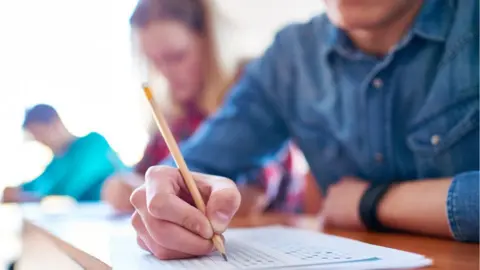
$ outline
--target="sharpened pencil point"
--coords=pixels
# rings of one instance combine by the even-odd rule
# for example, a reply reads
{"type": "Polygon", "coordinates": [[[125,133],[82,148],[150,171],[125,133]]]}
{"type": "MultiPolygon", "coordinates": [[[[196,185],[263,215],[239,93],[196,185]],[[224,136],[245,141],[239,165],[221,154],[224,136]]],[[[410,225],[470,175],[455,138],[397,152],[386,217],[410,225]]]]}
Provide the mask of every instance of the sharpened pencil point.
{"type": "Polygon", "coordinates": [[[221,254],[224,260],[228,262],[228,258],[227,258],[226,254],[222,253],[221,254]]]}

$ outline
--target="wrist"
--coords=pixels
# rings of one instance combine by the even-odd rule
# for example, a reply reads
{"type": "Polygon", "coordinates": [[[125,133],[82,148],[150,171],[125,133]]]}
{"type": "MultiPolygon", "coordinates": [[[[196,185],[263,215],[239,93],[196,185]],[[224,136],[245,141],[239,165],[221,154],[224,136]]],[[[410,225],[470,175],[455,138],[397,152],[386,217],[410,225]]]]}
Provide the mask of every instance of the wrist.
{"type": "Polygon", "coordinates": [[[392,211],[392,209],[399,209],[395,204],[400,201],[395,199],[397,196],[400,185],[396,184],[393,184],[388,191],[384,195],[382,199],[377,206],[377,217],[380,223],[387,227],[392,228],[396,228],[397,220],[395,211],[392,211]]]}
{"type": "Polygon", "coordinates": [[[390,189],[392,185],[391,183],[386,183],[384,184],[376,184],[370,185],[363,195],[360,201],[359,208],[359,214],[363,224],[368,230],[381,232],[390,231],[391,229],[382,222],[379,211],[385,196],[386,196],[390,189]]]}

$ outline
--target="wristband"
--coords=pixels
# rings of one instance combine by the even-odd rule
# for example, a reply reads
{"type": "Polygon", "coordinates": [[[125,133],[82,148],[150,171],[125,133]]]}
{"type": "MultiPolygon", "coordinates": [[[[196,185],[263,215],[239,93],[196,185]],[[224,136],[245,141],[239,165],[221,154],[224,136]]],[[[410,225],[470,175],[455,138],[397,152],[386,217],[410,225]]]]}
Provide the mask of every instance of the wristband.
{"type": "Polygon", "coordinates": [[[393,231],[386,227],[381,224],[377,216],[377,212],[378,204],[389,189],[391,185],[390,183],[386,184],[382,184],[372,185],[366,190],[361,199],[359,206],[359,214],[363,223],[368,230],[380,232],[384,232],[393,231]]]}

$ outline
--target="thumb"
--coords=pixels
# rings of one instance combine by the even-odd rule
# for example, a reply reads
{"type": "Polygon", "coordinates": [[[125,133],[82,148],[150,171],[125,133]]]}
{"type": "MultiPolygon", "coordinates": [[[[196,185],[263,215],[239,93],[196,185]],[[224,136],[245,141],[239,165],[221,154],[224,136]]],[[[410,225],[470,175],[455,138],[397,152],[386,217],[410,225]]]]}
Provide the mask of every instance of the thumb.
{"type": "Polygon", "coordinates": [[[212,225],[213,229],[216,233],[223,233],[228,226],[231,220],[239,208],[241,200],[241,196],[234,182],[228,179],[220,177],[208,177],[208,181],[211,187],[211,192],[206,207],[206,214],[212,225]]]}

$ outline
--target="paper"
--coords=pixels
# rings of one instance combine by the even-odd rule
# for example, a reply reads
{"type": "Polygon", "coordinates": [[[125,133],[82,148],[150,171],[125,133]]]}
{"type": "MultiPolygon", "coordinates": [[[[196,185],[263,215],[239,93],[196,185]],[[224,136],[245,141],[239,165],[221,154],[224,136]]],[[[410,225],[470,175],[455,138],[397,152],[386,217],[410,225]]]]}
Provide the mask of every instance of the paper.
{"type": "Polygon", "coordinates": [[[226,248],[229,260],[225,262],[219,254],[215,252],[205,257],[182,260],[159,260],[139,248],[136,243],[134,234],[120,235],[113,238],[112,243],[112,269],[227,269],[261,269],[298,268],[310,267],[316,269],[343,267],[363,269],[361,265],[368,266],[368,269],[383,268],[390,262],[396,268],[401,268],[403,263],[405,267],[420,266],[431,264],[431,261],[420,255],[371,245],[347,239],[304,230],[276,226],[251,229],[230,229],[224,235],[226,239],[226,248]]]}

